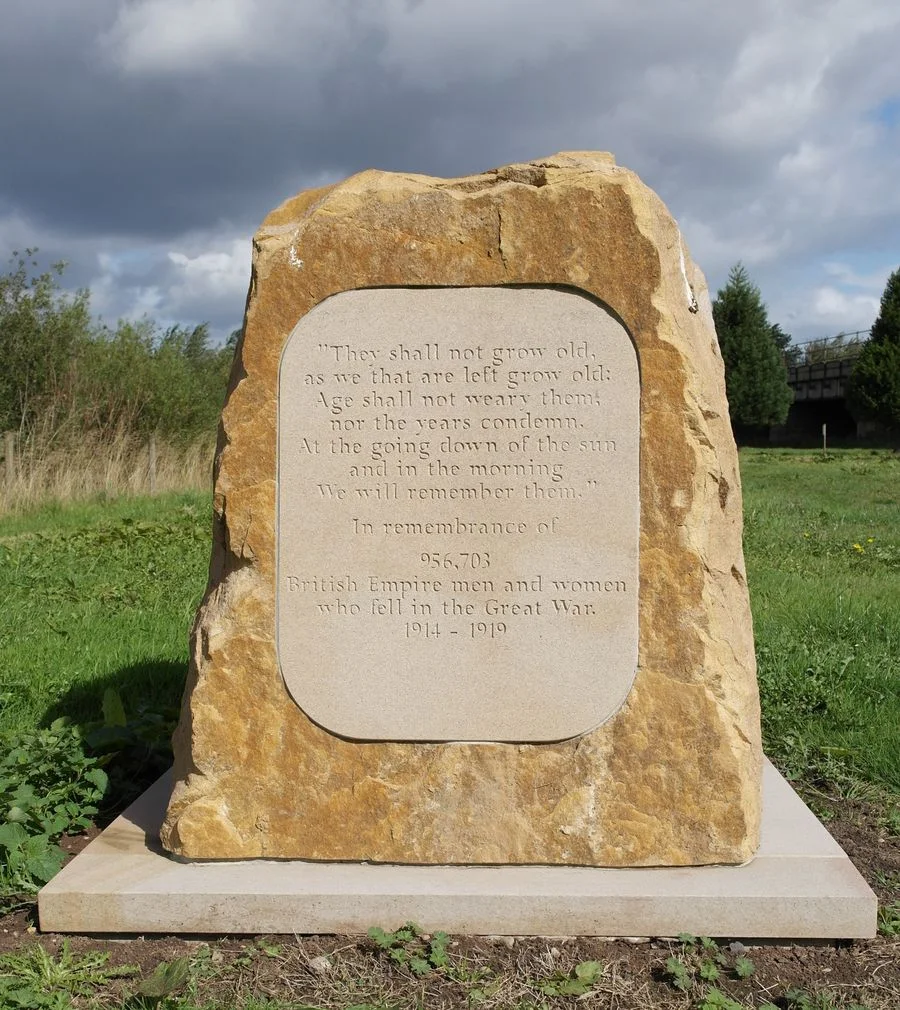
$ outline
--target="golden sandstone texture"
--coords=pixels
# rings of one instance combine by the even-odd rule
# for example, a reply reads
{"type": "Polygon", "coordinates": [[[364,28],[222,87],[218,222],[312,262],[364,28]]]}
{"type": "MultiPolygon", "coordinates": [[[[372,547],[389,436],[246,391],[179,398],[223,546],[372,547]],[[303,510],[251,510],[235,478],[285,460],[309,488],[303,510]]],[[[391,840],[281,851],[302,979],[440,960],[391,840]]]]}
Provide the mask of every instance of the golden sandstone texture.
{"type": "Polygon", "coordinates": [[[454,180],[367,171],[336,185],[299,194],[271,213],[257,235],[246,317],[223,413],[215,471],[214,538],[209,584],[195,623],[189,679],[175,745],[175,786],[161,835],[164,847],[188,859],[287,858],[435,864],[562,864],[624,867],[745,862],[757,848],[760,812],[761,747],[751,619],[741,545],[741,488],[725,395],[723,372],[704,278],[689,258],[676,225],[657,196],[606,153],[572,152],[454,180]],[[635,683],[622,708],[599,728],[573,739],[551,744],[355,742],[332,735],[309,719],[285,691],[275,647],[276,561],[276,402],[281,351],[296,322],[325,298],[345,290],[389,286],[487,286],[548,285],[579,289],[606,304],[620,317],[636,345],[641,374],[639,659],[635,683]]]}

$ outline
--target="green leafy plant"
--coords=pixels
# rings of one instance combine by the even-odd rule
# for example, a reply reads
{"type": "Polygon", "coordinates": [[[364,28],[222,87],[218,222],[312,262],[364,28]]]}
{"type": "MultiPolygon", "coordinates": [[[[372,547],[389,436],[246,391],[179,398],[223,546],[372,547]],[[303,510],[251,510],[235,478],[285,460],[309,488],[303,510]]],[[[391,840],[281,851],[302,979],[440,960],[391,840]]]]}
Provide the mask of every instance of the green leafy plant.
{"type": "MultiPolygon", "coordinates": [[[[203,985],[213,979],[226,975],[234,968],[246,968],[253,960],[252,956],[235,958],[231,963],[219,956],[208,945],[202,945],[190,957],[180,957],[157,965],[153,972],[139,981],[122,1004],[122,1010],[199,1010],[199,1006],[219,1007],[220,1003],[208,1004],[200,999],[199,992],[203,985]]],[[[269,1003],[265,1000],[256,1001],[250,1000],[246,1005],[246,1010],[281,1007],[280,1003],[269,1003]]],[[[249,947],[250,953],[257,949],[255,945],[249,947]]]]}
{"type": "Polygon", "coordinates": [[[557,971],[537,983],[537,987],[545,996],[580,996],[588,993],[604,974],[606,968],[599,962],[592,960],[578,963],[571,972],[557,971]]]}
{"type": "Polygon", "coordinates": [[[47,834],[30,835],[20,823],[0,824],[0,907],[14,907],[17,902],[5,900],[20,895],[33,895],[58,872],[65,860],[65,854],[61,848],[52,842],[47,834]]]}
{"type": "Polygon", "coordinates": [[[241,953],[231,959],[229,965],[229,969],[242,969],[250,966],[261,957],[283,960],[282,945],[271,943],[262,937],[258,937],[254,943],[243,946],[241,953]]]}
{"type": "Polygon", "coordinates": [[[47,729],[15,734],[6,734],[0,741],[0,823],[18,823],[30,834],[44,834],[55,839],[65,832],[81,831],[90,825],[106,790],[108,779],[98,760],[87,753],[81,731],[59,718],[47,729]]]}
{"type": "Polygon", "coordinates": [[[171,996],[184,988],[191,976],[191,963],[189,958],[182,957],[158,965],[152,974],[139,983],[129,1004],[135,1010],[147,1010],[158,1007],[171,996]]]}
{"type": "Polygon", "coordinates": [[[677,938],[680,945],[680,952],[669,956],[665,962],[664,973],[672,987],[683,992],[698,992],[700,1010],[743,1010],[738,1002],[711,984],[727,978],[742,981],[751,977],[755,970],[752,960],[742,953],[743,949],[739,944],[723,950],[715,940],[704,936],[698,937],[688,933],[680,933],[677,938]]]}
{"type": "Polygon", "coordinates": [[[133,714],[129,714],[119,693],[113,689],[106,689],[103,698],[103,722],[88,725],[85,731],[85,741],[91,753],[108,773],[110,786],[109,790],[116,812],[129,803],[168,768],[172,761],[171,738],[177,718],[177,711],[174,707],[163,713],[154,711],[143,705],[138,705],[133,714]]]}
{"type": "Polygon", "coordinates": [[[378,948],[386,953],[392,961],[419,977],[425,976],[434,970],[447,967],[449,961],[447,951],[449,937],[444,931],[437,931],[427,940],[420,929],[415,923],[409,922],[392,933],[374,925],[368,931],[368,935],[378,948]]]}
{"type": "Polygon", "coordinates": [[[700,1010],[744,1010],[741,1004],[731,998],[717,988],[710,988],[704,996],[698,1006],[700,1010]]]}
{"type": "Polygon", "coordinates": [[[117,811],[164,771],[171,762],[170,738],[175,718],[174,711],[164,715],[140,709],[129,719],[118,692],[106,690],[103,701],[104,721],[84,728],[58,718],[49,728],[0,735],[0,908],[8,909],[17,905],[19,896],[32,895],[53,876],[64,863],[65,855],[56,842],[64,833],[81,833],[94,823],[108,792],[113,796],[112,808],[117,811]]]}
{"type": "Polygon", "coordinates": [[[23,985],[13,980],[0,977],[0,1005],[6,1010],[70,1010],[73,1006],[70,996],[66,993],[61,992],[47,993],[38,992],[29,985],[23,985]]]}
{"type": "Polygon", "coordinates": [[[81,732],[63,720],[57,720],[49,728],[25,733],[5,734],[0,739],[0,907],[13,907],[19,895],[32,895],[59,870],[66,856],[56,842],[64,832],[80,832],[90,825],[107,786],[107,776],[95,758],[87,754],[81,732]]]}
{"type": "Polygon", "coordinates": [[[751,977],[755,971],[755,965],[750,959],[742,955],[735,957],[732,967],[735,973],[740,980],[745,980],[751,977]]]}
{"type": "Polygon", "coordinates": [[[880,904],[878,910],[878,932],[885,936],[894,937],[900,937],[900,902],[895,901],[887,904],[880,904]]]}
{"type": "Polygon", "coordinates": [[[686,991],[690,989],[692,979],[691,972],[686,963],[674,955],[670,955],[666,960],[665,965],[665,974],[673,987],[681,991],[686,991]]]}
{"type": "Polygon", "coordinates": [[[75,353],[92,331],[88,293],[82,290],[73,296],[63,292],[59,279],[65,268],[65,262],[55,263],[50,270],[38,273],[37,249],[26,249],[23,254],[13,253],[9,271],[0,276],[0,430],[17,429],[55,401],[66,401],[69,392],[67,379],[75,353]]]}
{"type": "Polygon", "coordinates": [[[886,835],[893,838],[900,838],[900,806],[892,805],[884,810],[879,819],[879,826],[884,830],[886,835]]]}
{"type": "Polygon", "coordinates": [[[713,961],[706,959],[700,963],[698,970],[699,976],[705,981],[710,982],[714,982],[718,980],[721,974],[719,968],[713,961]]]}
{"type": "Polygon", "coordinates": [[[729,410],[732,422],[738,428],[749,428],[784,423],[793,397],[787,382],[787,373],[780,344],[784,345],[786,334],[770,324],[759,288],[751,281],[745,268],[739,262],[730,271],[727,283],[717,294],[712,309],[724,363],[729,410]]]}
{"type": "Polygon", "coordinates": [[[865,1005],[854,1002],[847,1003],[842,1000],[838,1003],[838,998],[824,991],[812,994],[806,990],[797,988],[790,988],[784,994],[784,999],[786,1010],[867,1010],[865,1005]]]}
{"type": "Polygon", "coordinates": [[[879,314],[872,328],[869,341],[863,345],[848,382],[847,401],[852,413],[862,419],[877,421],[887,428],[896,430],[900,425],[900,268],[891,274],[882,295],[879,314]]]}

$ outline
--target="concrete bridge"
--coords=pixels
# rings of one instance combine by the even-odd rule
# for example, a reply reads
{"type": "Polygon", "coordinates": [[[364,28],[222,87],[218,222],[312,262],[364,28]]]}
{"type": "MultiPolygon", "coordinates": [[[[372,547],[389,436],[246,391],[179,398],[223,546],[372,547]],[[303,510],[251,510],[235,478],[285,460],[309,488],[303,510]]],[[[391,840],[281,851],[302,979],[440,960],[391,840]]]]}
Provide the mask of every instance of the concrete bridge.
{"type": "Polygon", "coordinates": [[[869,330],[795,344],[787,350],[788,383],[795,395],[785,426],[771,429],[772,441],[821,442],[822,424],[827,425],[828,438],[847,439],[864,434],[848,411],[845,398],[847,382],[863,346],[869,335],[869,330]]]}
{"type": "Polygon", "coordinates": [[[805,342],[789,348],[788,373],[788,383],[795,393],[795,402],[818,400],[844,400],[846,384],[864,344],[868,337],[868,330],[847,335],[805,342]]]}

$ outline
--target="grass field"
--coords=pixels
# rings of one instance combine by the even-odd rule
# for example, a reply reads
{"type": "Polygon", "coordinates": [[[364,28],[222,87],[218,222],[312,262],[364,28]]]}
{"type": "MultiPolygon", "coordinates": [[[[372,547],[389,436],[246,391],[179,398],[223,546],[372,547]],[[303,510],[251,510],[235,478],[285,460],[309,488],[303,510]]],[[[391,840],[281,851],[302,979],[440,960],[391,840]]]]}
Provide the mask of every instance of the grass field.
{"type": "MultiPolygon", "coordinates": [[[[841,451],[828,455],[787,451],[745,450],[741,455],[745,505],[745,545],[758,650],[767,750],[792,777],[845,775],[900,790],[900,456],[886,452],[841,451]]],[[[210,534],[208,496],[191,493],[46,509],[0,521],[0,732],[43,725],[63,713],[76,721],[99,719],[104,689],[115,687],[129,712],[143,705],[162,713],[177,706],[184,677],[189,627],[206,579],[210,534]]]]}
{"type": "Polygon", "coordinates": [[[0,731],[46,724],[61,714],[80,722],[99,719],[104,689],[116,688],[129,710],[145,703],[159,712],[177,705],[184,680],[188,631],[206,579],[211,527],[208,496],[192,493],[43,510],[28,515],[0,520],[0,672],[0,731]]]}
{"type": "Polygon", "coordinates": [[[830,454],[752,450],[741,452],[746,524],[745,545],[757,641],[766,751],[820,806],[821,813],[873,842],[866,869],[882,895],[881,938],[860,947],[778,948],[728,948],[690,938],[636,945],[585,938],[559,940],[422,936],[413,930],[369,931],[373,939],[343,937],[219,938],[209,943],[163,937],[104,943],[89,937],[25,939],[21,934],[36,887],[55,872],[64,856],[52,841],[112,812],[165,767],[165,736],[176,713],[185,673],[188,631],[206,579],[211,526],[208,496],[194,493],[58,507],[0,518],[0,811],[0,833],[0,960],[0,1007],[111,1010],[418,1010],[425,1006],[462,1010],[571,1010],[578,1006],[632,1010],[893,1010],[897,1006],[896,939],[900,934],[900,874],[895,856],[900,787],[900,459],[890,453],[849,451],[830,454]],[[111,723],[83,740],[76,729],[52,722],[63,714],[80,723],[111,723]]]}
{"type": "Polygon", "coordinates": [[[767,750],[781,767],[796,777],[820,774],[832,779],[847,774],[900,791],[900,475],[900,456],[886,452],[839,451],[828,456],[791,451],[747,450],[741,454],[745,515],[745,549],[755,628],[767,750]]]}

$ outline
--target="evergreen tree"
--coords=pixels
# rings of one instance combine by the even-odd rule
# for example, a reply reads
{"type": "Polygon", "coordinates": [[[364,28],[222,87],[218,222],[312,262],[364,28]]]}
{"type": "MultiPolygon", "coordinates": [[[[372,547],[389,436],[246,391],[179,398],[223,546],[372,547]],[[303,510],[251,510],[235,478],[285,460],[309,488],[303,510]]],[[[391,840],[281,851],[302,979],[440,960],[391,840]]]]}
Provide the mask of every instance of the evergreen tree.
{"type": "Polygon", "coordinates": [[[772,338],[780,352],[783,359],[786,365],[793,365],[798,364],[802,353],[800,348],[796,345],[792,345],[792,338],[791,334],[785,332],[778,323],[773,323],[771,327],[772,338]]]}
{"type": "Polygon", "coordinates": [[[794,394],[787,384],[787,374],[781,345],[785,336],[777,326],[769,323],[759,289],[750,279],[744,267],[739,262],[730,271],[727,284],[718,292],[712,307],[715,324],[724,361],[727,393],[732,424],[738,427],[758,427],[784,423],[794,394]]]}
{"type": "Polygon", "coordinates": [[[869,341],[864,345],[849,380],[846,399],[852,412],[858,419],[879,422],[890,430],[900,429],[900,267],[889,276],[881,301],[879,314],[872,328],[869,341]]]}

